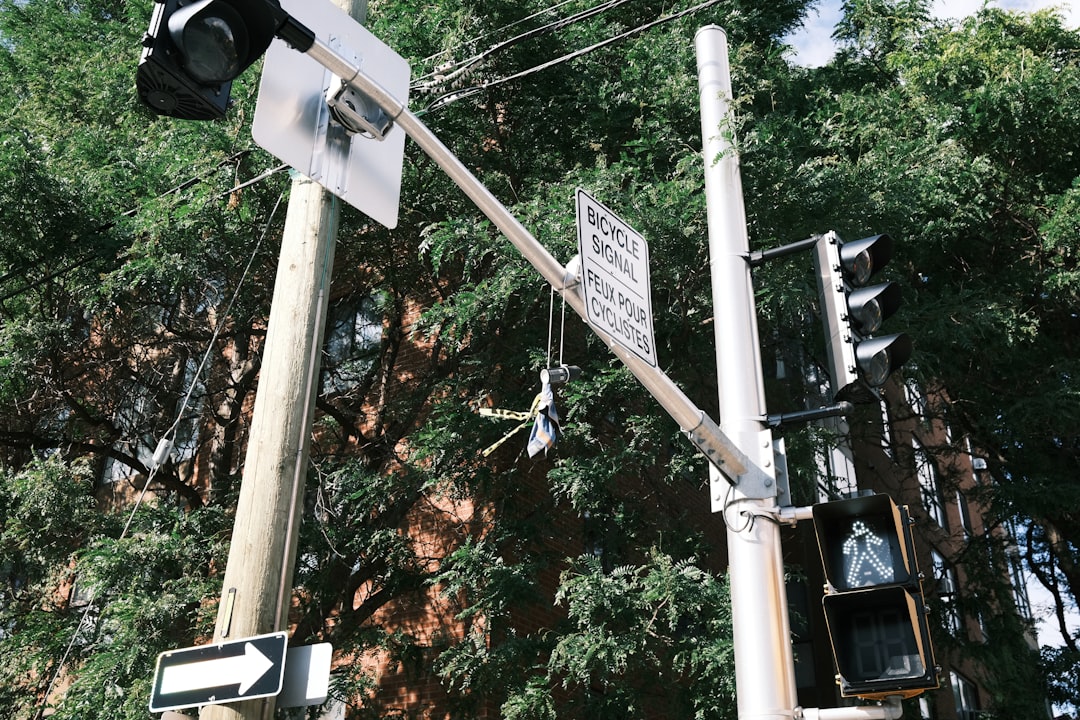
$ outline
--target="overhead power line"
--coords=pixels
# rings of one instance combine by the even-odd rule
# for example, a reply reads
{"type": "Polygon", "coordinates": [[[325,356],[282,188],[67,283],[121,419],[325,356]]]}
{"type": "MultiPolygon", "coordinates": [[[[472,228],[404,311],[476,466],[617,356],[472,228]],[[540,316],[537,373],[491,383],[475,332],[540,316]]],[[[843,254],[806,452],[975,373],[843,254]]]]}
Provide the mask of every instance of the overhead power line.
{"type": "Polygon", "coordinates": [[[446,93],[428,106],[426,110],[430,112],[494,87],[526,77],[563,63],[583,56],[617,42],[641,33],[665,23],[694,13],[719,3],[722,0],[707,0],[699,4],[681,11],[663,17],[601,41],[585,48],[570,53],[511,75],[489,81],[467,88],[446,93]]]}
{"type": "MultiPolygon", "coordinates": [[[[0,285],[14,278],[19,278],[26,281],[16,288],[0,294],[0,304],[8,300],[40,287],[46,283],[75,270],[103,257],[99,248],[84,253],[61,267],[35,279],[27,278],[30,271],[40,266],[56,260],[55,258],[41,257],[0,276],[0,285]]],[[[207,176],[230,164],[251,150],[243,150],[221,161],[207,172],[192,177],[152,198],[159,199],[176,194],[206,180],[207,176]]],[[[221,199],[288,169],[289,164],[281,164],[254,177],[217,194],[214,199],[221,199]]],[[[93,235],[101,235],[115,226],[117,221],[112,220],[96,228],[93,235]]],[[[132,208],[120,214],[120,218],[131,217],[138,213],[138,208],[132,208]]]]}
{"type": "Polygon", "coordinates": [[[553,21],[498,43],[471,57],[453,64],[447,64],[426,75],[420,77],[412,84],[412,89],[419,92],[429,91],[460,76],[492,55],[519,43],[572,25],[624,4],[631,0],[607,0],[607,1],[570,16],[553,21]],[[432,78],[426,82],[418,82],[427,78],[432,78]]]}
{"type": "MultiPolygon", "coordinates": [[[[469,40],[464,41],[453,47],[442,50],[423,59],[421,62],[426,63],[465,47],[471,47],[480,41],[528,21],[552,12],[575,0],[563,0],[563,1],[525,17],[507,24],[494,30],[489,31],[469,40]]],[[[417,79],[429,76],[424,75],[417,79]]]]}

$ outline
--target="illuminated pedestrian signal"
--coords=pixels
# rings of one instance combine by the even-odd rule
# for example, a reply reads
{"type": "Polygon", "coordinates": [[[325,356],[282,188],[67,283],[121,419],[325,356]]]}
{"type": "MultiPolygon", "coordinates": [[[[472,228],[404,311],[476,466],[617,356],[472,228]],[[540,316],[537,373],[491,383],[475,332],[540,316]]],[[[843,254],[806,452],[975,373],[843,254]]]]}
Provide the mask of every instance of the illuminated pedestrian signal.
{"type": "Polygon", "coordinates": [[[893,282],[866,287],[867,282],[885,266],[891,257],[892,241],[888,235],[878,235],[847,243],[842,242],[835,232],[830,232],[817,239],[814,255],[818,273],[822,317],[826,338],[826,347],[834,390],[834,399],[855,402],[874,402],[877,398],[876,388],[884,384],[890,375],[907,361],[912,351],[912,342],[905,333],[873,337],[886,319],[896,312],[901,302],[900,286],[893,282]]]}
{"type": "Polygon", "coordinates": [[[822,605],[838,671],[837,679],[844,697],[882,698],[891,695],[912,697],[939,685],[930,637],[920,575],[917,566],[907,507],[899,507],[886,495],[874,495],[814,505],[813,519],[827,583],[822,605]]]}

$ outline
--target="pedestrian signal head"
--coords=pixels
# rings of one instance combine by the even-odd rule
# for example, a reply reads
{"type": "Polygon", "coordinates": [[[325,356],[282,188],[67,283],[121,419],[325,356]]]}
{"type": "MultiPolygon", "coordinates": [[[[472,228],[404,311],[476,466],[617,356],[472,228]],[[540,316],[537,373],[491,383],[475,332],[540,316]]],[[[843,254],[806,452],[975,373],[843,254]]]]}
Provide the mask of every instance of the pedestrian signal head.
{"type": "Polygon", "coordinates": [[[823,599],[823,610],[837,668],[837,677],[842,695],[878,699],[891,695],[914,696],[938,685],[937,674],[907,508],[897,506],[888,495],[874,495],[814,505],[813,512],[814,525],[826,579],[826,593],[823,599]]]}

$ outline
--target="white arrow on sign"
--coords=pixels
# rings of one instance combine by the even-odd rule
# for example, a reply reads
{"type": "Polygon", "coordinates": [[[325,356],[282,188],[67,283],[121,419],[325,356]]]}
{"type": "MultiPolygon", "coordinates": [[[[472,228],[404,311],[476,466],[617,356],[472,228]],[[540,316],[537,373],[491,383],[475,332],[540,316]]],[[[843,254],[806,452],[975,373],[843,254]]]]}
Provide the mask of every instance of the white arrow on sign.
{"type": "Polygon", "coordinates": [[[244,694],[275,664],[251,643],[247,642],[244,655],[207,660],[163,668],[160,693],[164,695],[191,691],[220,686],[239,684],[239,695],[244,694]]]}
{"type": "Polygon", "coordinates": [[[286,631],[164,652],[158,656],[149,706],[151,712],[157,713],[175,709],[273,696],[281,691],[288,637],[286,631]]]}

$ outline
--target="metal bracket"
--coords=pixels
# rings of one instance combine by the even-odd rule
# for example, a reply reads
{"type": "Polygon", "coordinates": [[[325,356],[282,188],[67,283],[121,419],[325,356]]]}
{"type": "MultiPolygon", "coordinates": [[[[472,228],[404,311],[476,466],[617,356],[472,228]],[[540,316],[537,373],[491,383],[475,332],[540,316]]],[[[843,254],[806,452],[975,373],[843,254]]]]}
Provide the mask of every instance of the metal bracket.
{"type": "Polygon", "coordinates": [[[378,141],[383,141],[394,125],[392,121],[372,100],[344,82],[340,76],[332,75],[326,93],[326,99],[332,118],[352,134],[360,134],[378,141]]]}
{"type": "Polygon", "coordinates": [[[805,423],[838,416],[847,416],[854,412],[854,405],[846,401],[842,401],[833,405],[820,408],[784,413],[771,414],[767,416],[766,423],[770,428],[775,429],[794,423],[805,423]]]}
{"type": "Polygon", "coordinates": [[[903,716],[902,696],[894,695],[885,698],[881,705],[828,708],[795,708],[794,720],[898,720],[903,716]]]}

